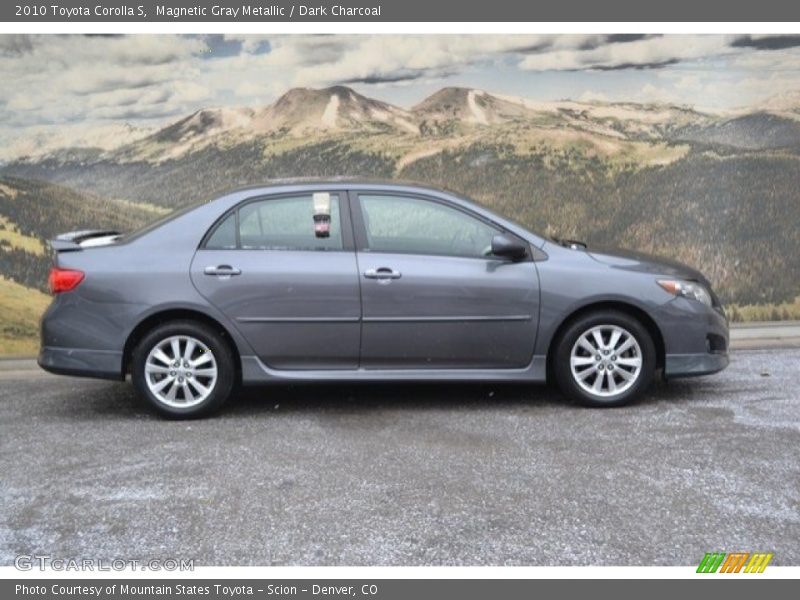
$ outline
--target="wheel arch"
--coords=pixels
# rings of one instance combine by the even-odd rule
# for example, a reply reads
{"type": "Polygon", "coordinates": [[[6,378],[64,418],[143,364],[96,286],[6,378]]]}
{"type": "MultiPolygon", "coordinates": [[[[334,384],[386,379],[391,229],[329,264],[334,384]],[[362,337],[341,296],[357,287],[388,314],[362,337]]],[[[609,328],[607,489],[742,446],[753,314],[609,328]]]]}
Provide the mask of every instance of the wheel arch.
{"type": "Polygon", "coordinates": [[[580,307],[567,314],[556,329],[549,343],[547,353],[547,379],[552,381],[552,363],[556,347],[567,328],[576,320],[590,313],[605,310],[614,310],[627,314],[641,323],[650,335],[656,350],[656,366],[657,370],[663,370],[665,363],[665,344],[663,334],[654,319],[643,309],[633,304],[616,300],[610,300],[591,303],[580,307]]]}
{"type": "Polygon", "coordinates": [[[229,331],[216,319],[201,311],[185,308],[172,308],[159,311],[149,315],[137,324],[128,336],[124,345],[122,367],[124,376],[130,372],[130,365],[134,349],[143,337],[156,326],[172,321],[181,320],[191,320],[207,325],[219,332],[224,341],[228,344],[234,358],[234,363],[236,367],[236,381],[241,383],[241,357],[238,347],[229,331]]]}

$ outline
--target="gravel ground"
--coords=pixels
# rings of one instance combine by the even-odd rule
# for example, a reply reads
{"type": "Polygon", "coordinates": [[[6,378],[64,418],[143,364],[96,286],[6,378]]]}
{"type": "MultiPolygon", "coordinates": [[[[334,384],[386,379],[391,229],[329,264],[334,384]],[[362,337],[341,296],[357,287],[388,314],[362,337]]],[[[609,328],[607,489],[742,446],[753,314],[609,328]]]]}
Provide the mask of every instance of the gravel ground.
{"type": "Polygon", "coordinates": [[[731,368],[716,376],[658,386],[644,403],[618,410],[589,410],[567,404],[545,387],[478,385],[364,385],[267,387],[244,392],[217,418],[187,423],[162,421],[135,401],[130,384],[60,378],[40,374],[5,372],[0,383],[0,564],[11,564],[16,555],[42,553],[62,558],[194,558],[197,564],[380,564],[425,565],[473,564],[696,565],[707,551],[774,551],[774,565],[800,565],[800,393],[796,390],[800,349],[734,352],[731,368]]]}

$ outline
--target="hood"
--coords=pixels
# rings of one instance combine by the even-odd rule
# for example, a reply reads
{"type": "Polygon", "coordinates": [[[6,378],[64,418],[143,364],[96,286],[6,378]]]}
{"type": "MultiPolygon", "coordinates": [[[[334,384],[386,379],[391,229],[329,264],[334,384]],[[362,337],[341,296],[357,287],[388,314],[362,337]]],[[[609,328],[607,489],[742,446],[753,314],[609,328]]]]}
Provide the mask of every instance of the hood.
{"type": "Polygon", "coordinates": [[[614,248],[593,247],[587,248],[586,253],[598,262],[622,269],[669,276],[682,279],[695,280],[709,286],[709,282],[700,271],[687,265],[671,259],[655,256],[639,252],[614,248]]]}

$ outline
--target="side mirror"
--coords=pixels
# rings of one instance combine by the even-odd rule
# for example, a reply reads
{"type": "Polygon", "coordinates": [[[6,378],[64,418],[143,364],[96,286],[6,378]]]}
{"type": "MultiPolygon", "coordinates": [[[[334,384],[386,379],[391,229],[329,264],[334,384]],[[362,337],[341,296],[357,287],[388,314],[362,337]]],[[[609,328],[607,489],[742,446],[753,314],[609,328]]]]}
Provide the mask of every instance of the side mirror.
{"type": "Polygon", "coordinates": [[[527,246],[521,243],[515,239],[505,234],[497,234],[492,238],[491,249],[493,255],[514,260],[519,260],[525,258],[528,253],[527,246]]]}

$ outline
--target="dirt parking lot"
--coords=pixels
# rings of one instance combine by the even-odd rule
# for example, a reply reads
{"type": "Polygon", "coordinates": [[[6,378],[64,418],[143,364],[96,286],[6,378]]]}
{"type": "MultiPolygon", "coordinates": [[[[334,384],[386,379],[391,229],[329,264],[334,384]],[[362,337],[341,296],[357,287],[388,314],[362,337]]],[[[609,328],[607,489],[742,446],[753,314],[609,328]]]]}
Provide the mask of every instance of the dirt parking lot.
{"type": "Polygon", "coordinates": [[[695,565],[709,551],[773,551],[773,564],[800,564],[800,350],[735,351],[730,369],[716,376],[659,386],[644,403],[619,410],[589,410],[564,403],[554,391],[541,387],[481,385],[362,385],[269,387],[246,391],[217,418],[187,423],[161,420],[135,401],[130,384],[60,378],[33,372],[4,372],[0,382],[0,564],[11,564],[17,554],[47,553],[55,557],[135,558],[158,557],[194,558],[197,564],[380,564],[425,565],[474,564],[695,565]]]}

